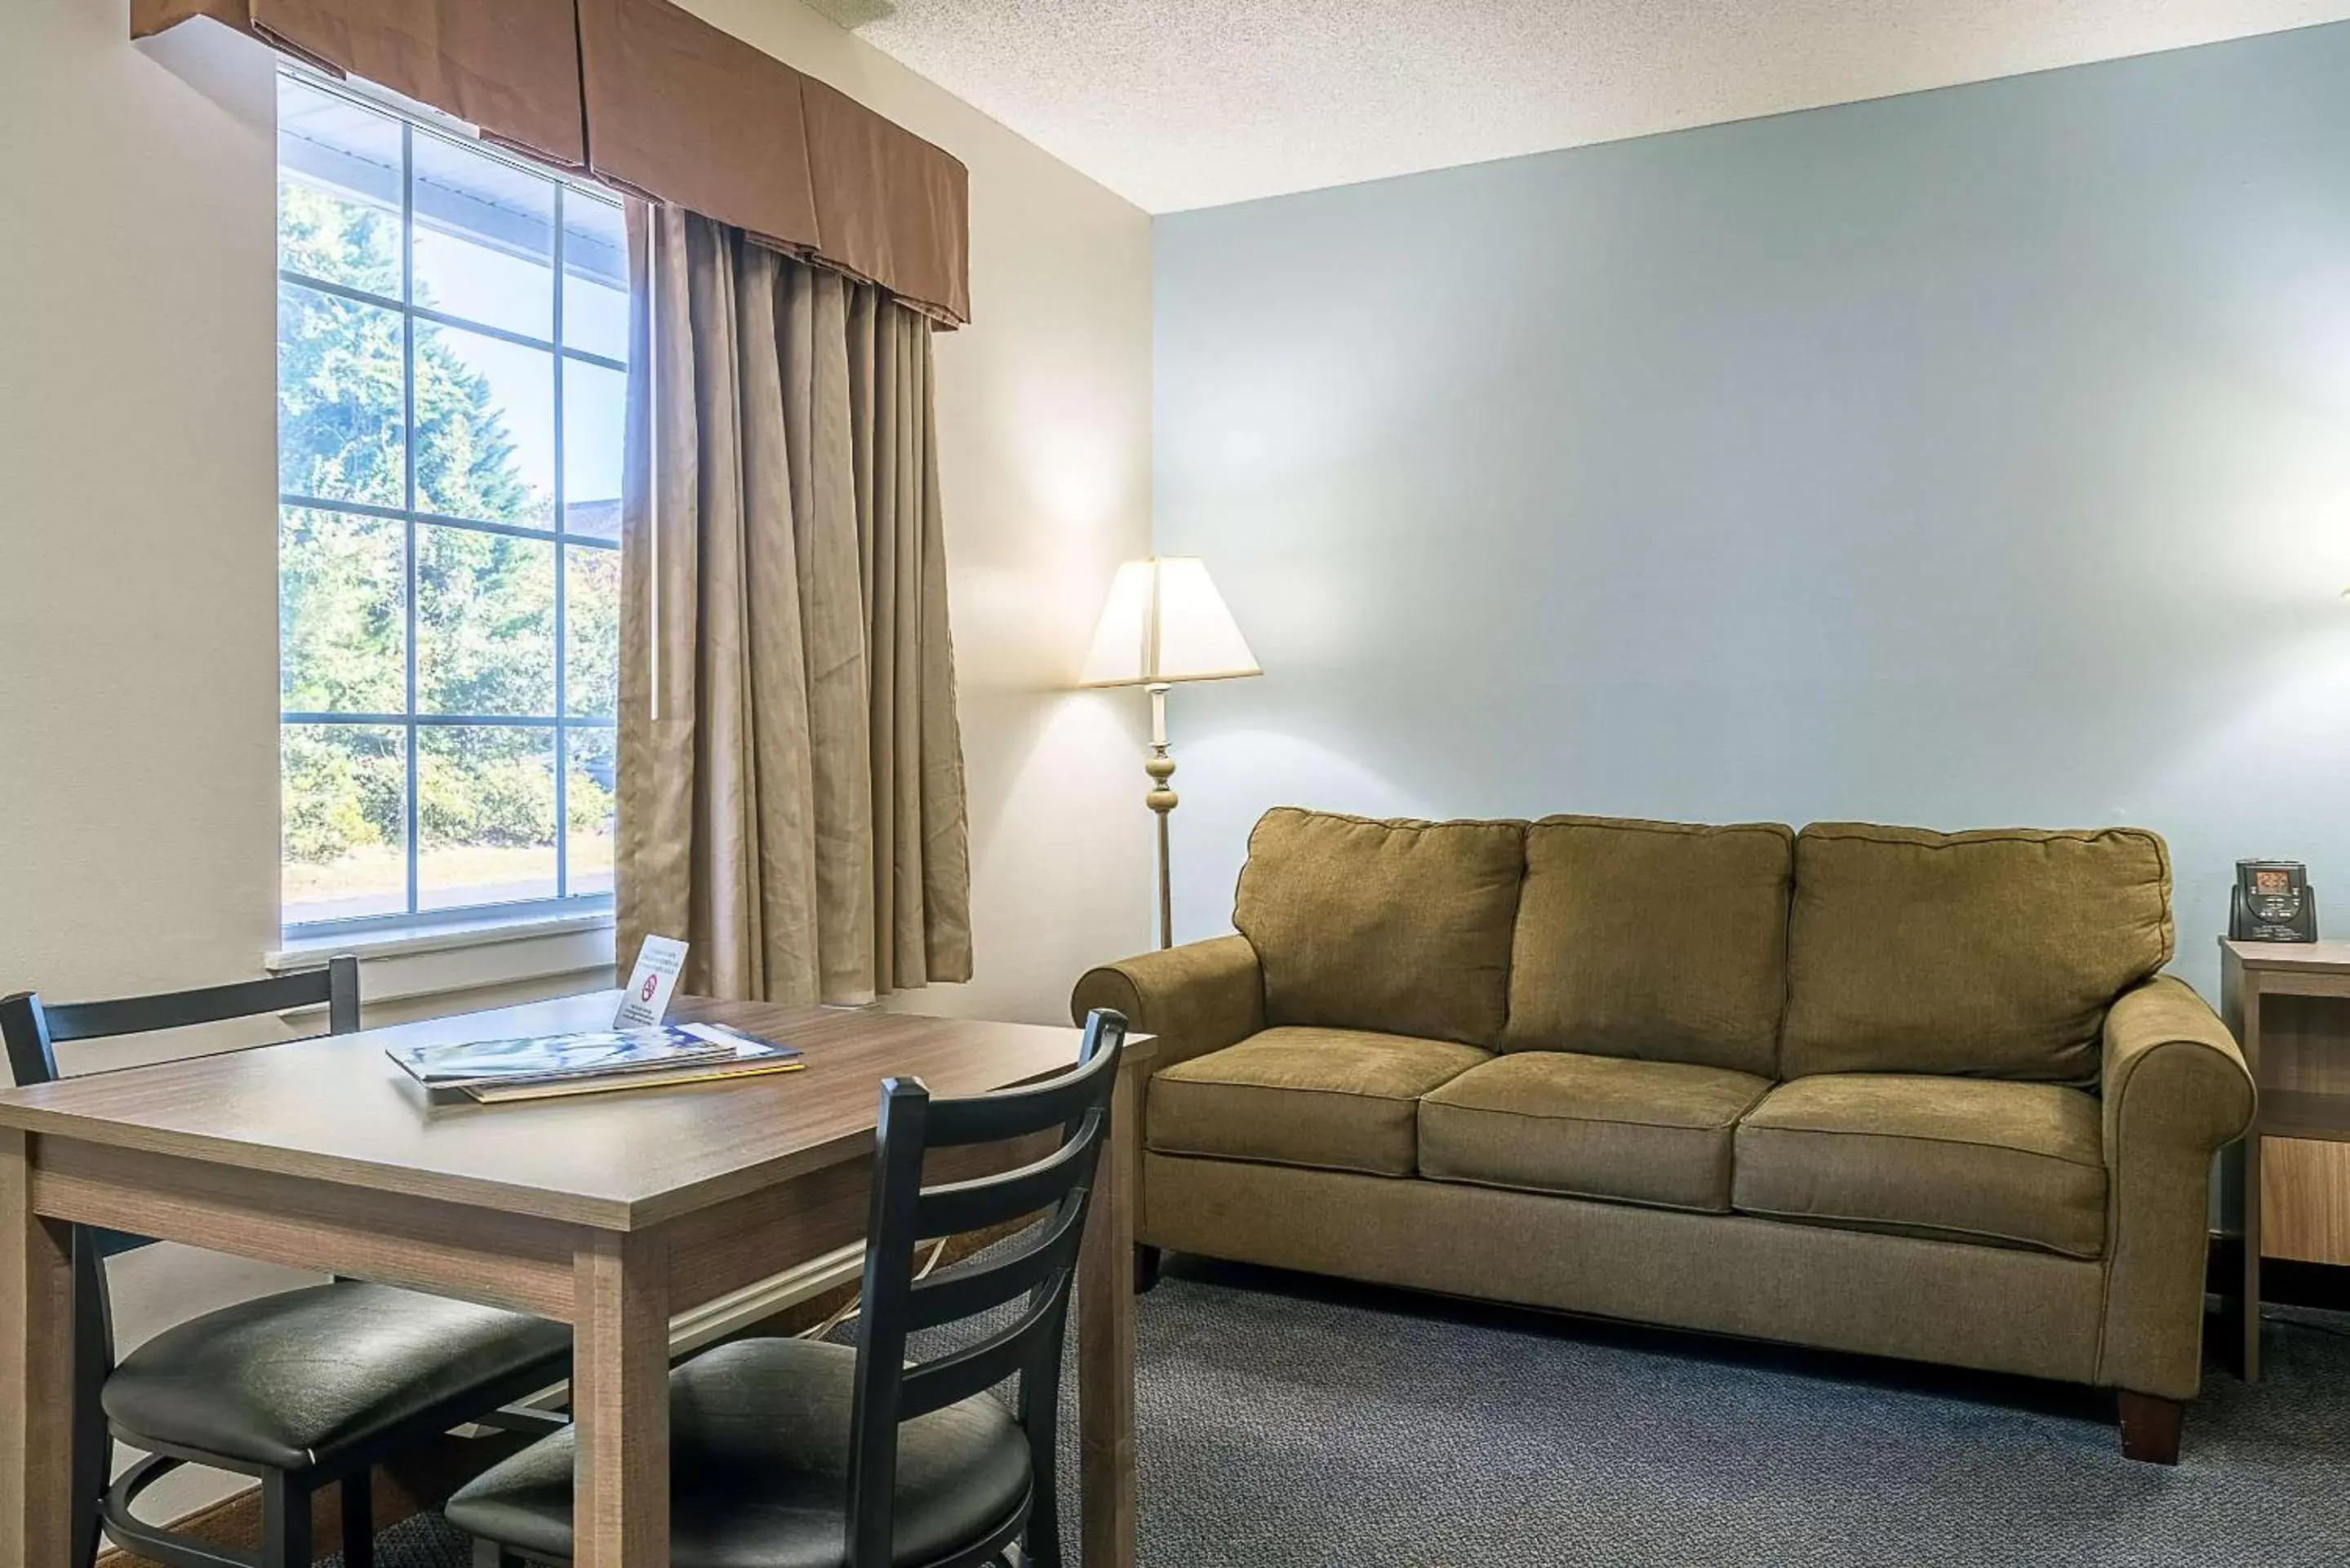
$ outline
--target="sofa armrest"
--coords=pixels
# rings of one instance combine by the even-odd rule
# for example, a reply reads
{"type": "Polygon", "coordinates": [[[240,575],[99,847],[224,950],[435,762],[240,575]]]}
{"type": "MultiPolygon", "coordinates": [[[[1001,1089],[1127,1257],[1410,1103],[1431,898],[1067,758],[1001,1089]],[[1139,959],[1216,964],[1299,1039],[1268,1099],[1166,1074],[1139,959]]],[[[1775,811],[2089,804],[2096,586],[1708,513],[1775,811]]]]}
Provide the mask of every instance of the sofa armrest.
{"type": "Polygon", "coordinates": [[[1153,952],[1092,969],[1078,981],[1070,1001],[1073,1022],[1081,1023],[1091,1009],[1108,1006],[1125,1014],[1134,1031],[1157,1036],[1152,1067],[1157,1071],[1239,1042],[1263,1029],[1263,980],[1256,954],[1244,937],[1232,935],[1153,952]]]}
{"type": "Polygon", "coordinates": [[[2246,1132],[2253,1117],[2254,1086],[2238,1045],[2223,1023],[2191,988],[2172,977],[2158,976],[2125,993],[2108,1012],[2104,1027],[2102,1075],[2104,1158],[2107,1172],[2106,1308],[2098,1380],[2113,1386],[2178,1400],[2191,1397],[2198,1388],[2210,1220],[2210,1175],[2214,1153],[2246,1132]]]}

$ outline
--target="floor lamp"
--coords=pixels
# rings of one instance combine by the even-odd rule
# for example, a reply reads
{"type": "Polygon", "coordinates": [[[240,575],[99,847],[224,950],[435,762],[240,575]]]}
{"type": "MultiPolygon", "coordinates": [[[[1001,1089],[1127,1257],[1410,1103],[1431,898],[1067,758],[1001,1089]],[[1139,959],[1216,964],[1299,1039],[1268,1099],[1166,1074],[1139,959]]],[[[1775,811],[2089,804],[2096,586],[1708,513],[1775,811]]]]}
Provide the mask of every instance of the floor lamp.
{"type": "Polygon", "coordinates": [[[1144,803],[1157,815],[1158,880],[1160,948],[1172,946],[1169,818],[1179,799],[1168,784],[1176,768],[1168,745],[1165,717],[1167,694],[1173,682],[1257,676],[1263,672],[1201,561],[1195,557],[1154,557],[1123,564],[1115,578],[1079,680],[1086,686],[1142,685],[1151,696],[1151,753],[1144,767],[1152,783],[1144,803]]]}

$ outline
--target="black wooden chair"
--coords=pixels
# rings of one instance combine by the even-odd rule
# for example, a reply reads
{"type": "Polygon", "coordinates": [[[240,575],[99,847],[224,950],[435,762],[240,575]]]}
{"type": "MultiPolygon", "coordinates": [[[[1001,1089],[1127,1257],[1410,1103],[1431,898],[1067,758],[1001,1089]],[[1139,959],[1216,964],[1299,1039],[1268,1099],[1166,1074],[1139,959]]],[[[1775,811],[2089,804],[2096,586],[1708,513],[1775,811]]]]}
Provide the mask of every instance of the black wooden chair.
{"type": "MultiPolygon", "coordinates": [[[[352,1568],[372,1563],[371,1467],[380,1460],[567,1376],[571,1342],[567,1326],[509,1313],[344,1280],[215,1310],[163,1332],[116,1364],[103,1259],[151,1244],[141,1239],[74,1226],[73,1568],[93,1563],[101,1537],[168,1568],[307,1568],[312,1561],[311,1496],[329,1484],[340,1488],[343,1559],[352,1568]],[[256,1477],[262,1482],[264,1541],[259,1555],[196,1541],[135,1518],[131,1505],[158,1479],[188,1463],[256,1477]],[[141,1452],[120,1480],[109,1480],[113,1439],[141,1452]]],[[[321,970],[165,995],[47,1007],[31,992],[0,998],[0,1031],[16,1085],[56,1080],[55,1044],[185,1027],[325,1004],[332,1033],[359,1028],[357,960],[340,956],[321,970]]]]}
{"type": "MultiPolygon", "coordinates": [[[[750,1339],[722,1345],[671,1374],[671,1557],[674,1568],[737,1568],[749,1563],[806,1568],[964,1568],[1005,1562],[1015,1542],[1033,1568],[1060,1568],[1055,1469],[1058,1383],[1071,1284],[1127,1023],[1103,1009],[1088,1017],[1078,1066],[1045,1084],[974,1098],[933,1102],[919,1080],[890,1078],[882,1085],[861,1312],[855,1348],[801,1339],[750,1339]],[[1001,1176],[924,1187],[924,1155],[941,1147],[1002,1143],[1057,1130],[1061,1141],[1051,1154],[1001,1176]],[[988,1229],[1042,1212],[1045,1218],[1001,1249],[917,1280],[913,1262],[919,1241],[988,1229]],[[962,1346],[908,1365],[910,1335],[963,1324],[962,1346]],[[1018,1376],[1016,1407],[988,1392],[1018,1376]],[[1009,1323],[966,1323],[1018,1303],[1009,1323]]],[[[493,1469],[450,1501],[447,1518],[475,1539],[478,1568],[572,1561],[573,1440],[567,1430],[493,1469]]]]}

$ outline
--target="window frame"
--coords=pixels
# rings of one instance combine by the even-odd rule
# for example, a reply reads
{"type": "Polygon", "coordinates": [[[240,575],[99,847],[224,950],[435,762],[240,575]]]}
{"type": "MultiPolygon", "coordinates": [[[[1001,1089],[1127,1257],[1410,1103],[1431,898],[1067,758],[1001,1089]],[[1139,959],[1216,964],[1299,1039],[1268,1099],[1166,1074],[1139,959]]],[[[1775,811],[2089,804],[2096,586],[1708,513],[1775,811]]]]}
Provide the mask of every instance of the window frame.
{"type": "MultiPolygon", "coordinates": [[[[284,632],[281,623],[279,731],[295,724],[381,727],[400,732],[403,749],[403,855],[406,884],[404,910],[296,921],[286,919],[284,847],[279,851],[280,941],[296,943],[336,936],[506,922],[527,923],[613,911],[613,892],[570,893],[568,785],[573,732],[610,733],[616,763],[618,715],[583,716],[569,712],[567,616],[569,550],[583,547],[620,553],[620,539],[568,531],[566,409],[567,367],[574,362],[627,375],[629,363],[565,343],[567,203],[576,198],[625,212],[624,199],[599,187],[501,150],[452,120],[448,130],[427,116],[287,63],[276,75],[307,91],[338,99],[398,125],[400,135],[400,295],[398,299],[277,265],[276,282],[398,314],[400,328],[402,504],[399,507],[278,492],[278,528],[290,509],[377,519],[402,524],[403,712],[372,713],[295,710],[283,705],[284,632]],[[552,376],[552,526],[545,527],[446,515],[418,506],[416,390],[419,324],[473,333],[549,355],[552,376]],[[554,550],[553,713],[545,715],[428,713],[418,711],[418,580],[420,529],[424,524],[546,543],[554,550]],[[546,897],[423,908],[421,903],[419,765],[421,733],[434,727],[520,728],[550,736],[553,750],[555,895],[546,897]],[[416,303],[416,150],[421,136],[544,181],[553,188],[550,260],[551,337],[545,339],[416,303]]],[[[285,802],[282,761],[279,780],[281,815],[285,802]]]]}

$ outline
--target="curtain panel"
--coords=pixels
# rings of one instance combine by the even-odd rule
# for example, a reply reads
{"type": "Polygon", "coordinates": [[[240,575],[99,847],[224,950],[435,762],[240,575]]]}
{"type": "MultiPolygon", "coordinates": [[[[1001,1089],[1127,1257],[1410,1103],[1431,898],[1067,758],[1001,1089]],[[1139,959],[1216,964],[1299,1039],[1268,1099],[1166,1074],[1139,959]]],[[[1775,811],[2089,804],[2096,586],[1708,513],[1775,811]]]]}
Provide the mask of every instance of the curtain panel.
{"type": "Polygon", "coordinates": [[[371,81],[468,121],[487,137],[658,203],[684,207],[743,229],[760,242],[877,285],[948,327],[968,322],[968,172],[958,160],[854,100],[665,0],[130,0],[131,36],[144,36],[207,16],[319,67],[371,81]]]}
{"type": "Polygon", "coordinates": [[[931,393],[931,322],[879,289],[751,242],[742,231],[682,210],[631,203],[630,235],[638,303],[625,500],[617,884],[619,955],[625,965],[645,933],[680,935],[691,942],[685,988],[727,998],[851,1002],[972,973],[964,777],[955,698],[931,393]]]}

